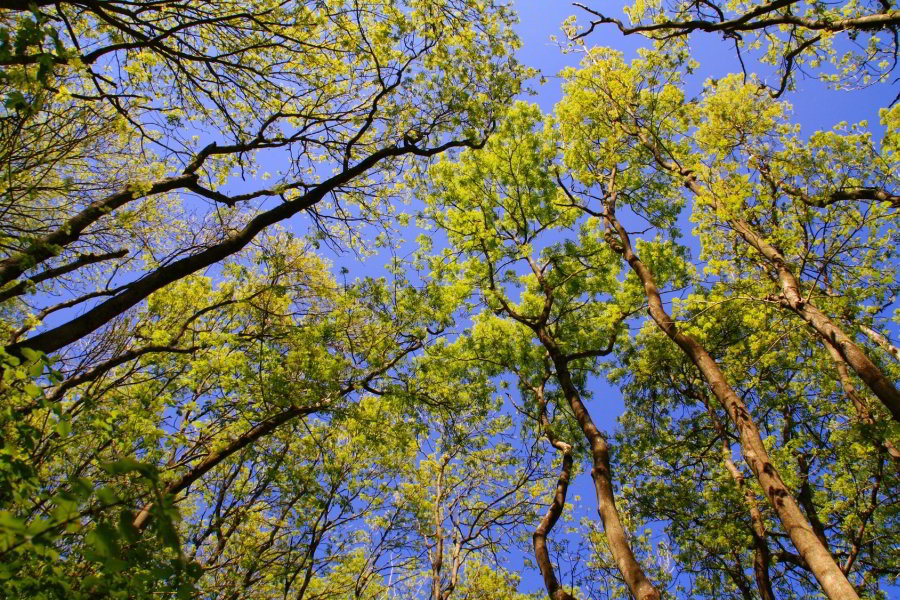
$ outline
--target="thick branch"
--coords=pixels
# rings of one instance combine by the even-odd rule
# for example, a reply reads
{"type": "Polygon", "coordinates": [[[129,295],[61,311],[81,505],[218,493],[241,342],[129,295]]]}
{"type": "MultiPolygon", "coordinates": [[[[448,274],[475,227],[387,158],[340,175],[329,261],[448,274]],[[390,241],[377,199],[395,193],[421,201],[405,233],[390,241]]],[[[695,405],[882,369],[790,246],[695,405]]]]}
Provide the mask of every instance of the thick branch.
{"type": "Polygon", "coordinates": [[[393,146],[377,151],[354,166],[332,177],[298,199],[283,203],[254,217],[247,225],[224,240],[198,253],[159,268],[124,288],[122,292],[79,316],[64,324],[7,347],[6,351],[12,354],[18,354],[21,348],[26,347],[49,354],[57,351],[87,335],[165,286],[184,277],[214,264],[240,251],[260,232],[269,226],[310,208],[331,192],[355,179],[385,159],[411,154],[419,156],[432,156],[454,147],[481,147],[485,141],[462,140],[449,142],[433,148],[423,149],[411,145],[393,146]]]}
{"type": "MultiPolygon", "coordinates": [[[[211,453],[203,460],[177,479],[166,486],[165,494],[171,496],[177,495],[205,474],[230,456],[261,438],[271,433],[280,426],[297,417],[308,415],[324,408],[327,404],[322,404],[310,407],[292,407],[265,420],[216,451],[211,453]]],[[[133,526],[139,530],[143,529],[149,522],[152,503],[148,503],[139,512],[133,521],[133,526]]]]}
{"type": "Polygon", "coordinates": [[[110,212],[136,199],[166,192],[185,187],[197,178],[196,174],[188,173],[164,179],[154,183],[147,188],[139,185],[129,184],[119,191],[92,203],[80,212],[69,219],[56,230],[31,242],[27,248],[15,255],[0,261],[0,286],[7,284],[20,276],[27,270],[59,254],[64,247],[77,240],[85,229],[110,212]]]}

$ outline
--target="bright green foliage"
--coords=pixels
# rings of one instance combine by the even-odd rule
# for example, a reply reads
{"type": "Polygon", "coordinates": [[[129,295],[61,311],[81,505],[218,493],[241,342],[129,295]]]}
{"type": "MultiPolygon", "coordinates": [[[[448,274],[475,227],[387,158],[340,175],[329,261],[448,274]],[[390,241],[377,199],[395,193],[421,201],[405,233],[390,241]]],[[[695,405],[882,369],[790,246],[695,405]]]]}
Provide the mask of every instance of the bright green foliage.
{"type": "MultiPolygon", "coordinates": [[[[624,324],[631,315],[640,310],[643,300],[630,276],[620,280],[621,263],[603,239],[595,218],[589,218],[558,185],[559,136],[551,119],[542,125],[537,108],[521,103],[512,108],[507,120],[481,151],[463,153],[457,162],[443,161],[432,167],[428,190],[422,191],[428,202],[427,215],[448,237],[451,247],[435,259],[434,273],[445,273],[454,259],[459,266],[452,276],[470,282],[484,309],[474,317],[469,351],[494,375],[514,374],[518,379],[523,412],[537,420],[536,389],[539,385],[552,403],[554,435],[575,446],[580,460],[587,458],[586,441],[557,385],[543,386],[554,373],[549,355],[550,347],[566,356],[580,392],[587,398],[591,377],[604,371],[599,358],[612,351],[626,334],[624,324]]],[[[628,590],[618,582],[598,583],[596,577],[619,577],[601,528],[588,520],[568,532],[582,534],[589,575],[579,574],[578,586],[614,597],[627,597],[628,590]]],[[[651,545],[649,537],[635,534],[641,523],[623,519],[633,535],[634,551],[646,558],[651,545]]],[[[653,580],[665,583],[665,572],[653,570],[653,580]]],[[[557,547],[568,547],[564,532],[557,547]]]]}
{"type": "MultiPolygon", "coordinates": [[[[567,148],[581,148],[568,159],[583,197],[615,187],[618,201],[666,232],[666,209],[680,206],[680,199],[658,194],[656,207],[643,197],[655,184],[674,193],[684,184],[691,192],[693,232],[701,248],[702,274],[685,265],[686,251],[638,240],[636,250],[662,285],[693,285],[692,294],[671,300],[678,326],[710,350],[761,426],[777,467],[833,553],[863,592],[879,598],[880,582],[895,577],[880,565],[896,563],[896,512],[890,499],[896,486],[896,467],[885,446],[897,437],[896,424],[858,380],[850,380],[864,408],[848,397],[821,339],[779,301],[783,290],[773,266],[743,235],[742,222],[781,252],[807,298],[858,339],[887,373],[896,375],[896,364],[883,360],[860,327],[881,327],[884,306],[893,302],[896,273],[896,207],[874,192],[894,188],[890,135],[880,152],[863,125],[817,133],[804,140],[786,120],[787,108],[735,77],[713,82],[700,102],[686,102],[675,86],[678,75],[659,71],[667,60],[650,53],[627,65],[614,52],[586,50],[583,69],[569,72],[570,90],[558,113],[578,117],[561,126],[567,148]]],[[[614,379],[623,385],[627,408],[619,437],[621,468],[636,478],[621,490],[629,511],[649,521],[665,521],[674,559],[691,573],[682,589],[693,596],[754,595],[752,525],[744,487],[750,486],[755,505],[762,511],[771,558],[769,569],[778,598],[819,589],[789,544],[749,472],[738,483],[726,465],[740,457],[725,414],[718,410],[696,369],[653,324],[649,322],[622,353],[614,379]]]]}
{"type": "Polygon", "coordinates": [[[834,561],[865,599],[885,599],[900,575],[899,426],[877,378],[896,386],[900,373],[896,334],[899,107],[882,110],[882,138],[865,122],[807,134],[780,95],[790,93],[799,67],[845,87],[884,80],[898,12],[889,4],[639,2],[627,10],[637,29],[658,42],[629,62],[614,49],[588,47],[569,19],[567,52],[582,62],[561,71],[563,97],[550,115],[516,98],[531,70],[517,63],[513,7],[491,0],[130,1],[14,1],[0,11],[0,370],[0,595],[5,598],[295,600],[535,600],[541,597],[538,544],[544,539],[557,585],[551,599],[631,598],[622,543],[663,597],[755,599],[784,599],[821,597],[819,584],[742,455],[741,436],[692,361],[647,315],[653,285],[638,276],[638,265],[650,271],[675,328],[706,349],[757,425],[771,464],[834,561]],[[709,80],[695,99],[688,33],[717,31],[781,69],[767,87],[750,73],[709,80]],[[621,394],[625,407],[613,432],[590,428],[608,419],[621,394]],[[597,502],[583,498],[593,476],[597,502]],[[850,360],[850,345],[868,362],[850,360]]]}
{"type": "Polygon", "coordinates": [[[31,353],[24,362],[7,355],[4,360],[2,452],[0,462],[4,492],[0,512],[0,579],[7,597],[57,598],[128,597],[140,596],[150,586],[157,586],[183,597],[189,596],[199,572],[198,566],[185,558],[177,528],[179,513],[164,495],[156,466],[129,458],[97,463],[97,471],[88,479],[83,472],[68,473],[57,471],[53,476],[62,484],[54,489],[47,486],[40,476],[46,472],[48,440],[71,438],[73,417],[55,405],[48,405],[40,388],[45,370],[49,370],[49,381],[59,382],[61,378],[44,357],[31,353]],[[137,544],[141,535],[132,525],[134,514],[127,508],[135,494],[153,498],[154,533],[142,544],[137,544]],[[15,407],[37,403],[48,408],[45,423],[53,424],[47,434],[37,427],[38,421],[23,419],[15,407]],[[70,553],[81,554],[92,572],[80,576],[75,564],[60,559],[70,553]]]}

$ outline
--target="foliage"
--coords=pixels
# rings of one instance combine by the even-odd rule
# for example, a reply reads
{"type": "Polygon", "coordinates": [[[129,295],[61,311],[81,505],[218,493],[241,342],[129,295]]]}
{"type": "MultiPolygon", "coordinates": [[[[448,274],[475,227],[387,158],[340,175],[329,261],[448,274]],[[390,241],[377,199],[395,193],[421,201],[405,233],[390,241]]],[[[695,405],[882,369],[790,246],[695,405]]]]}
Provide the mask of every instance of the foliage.
{"type": "Polygon", "coordinates": [[[810,134],[787,102],[802,71],[844,87],[884,83],[893,68],[897,12],[890,4],[639,2],[626,10],[631,26],[586,6],[587,28],[574,17],[563,23],[565,55],[581,59],[561,71],[562,98],[548,114],[519,98],[533,70],[517,63],[514,7],[495,0],[137,1],[9,1],[0,13],[0,462],[0,587],[3,598],[388,599],[761,598],[887,598],[900,577],[900,413],[897,292],[899,107],[883,108],[880,125],[844,122],[810,134]],[[764,66],[700,83],[690,35],[717,32],[764,66]],[[587,43],[604,23],[653,40],[633,56],[587,43]],[[775,65],[776,84],[756,75],[775,65]]]}

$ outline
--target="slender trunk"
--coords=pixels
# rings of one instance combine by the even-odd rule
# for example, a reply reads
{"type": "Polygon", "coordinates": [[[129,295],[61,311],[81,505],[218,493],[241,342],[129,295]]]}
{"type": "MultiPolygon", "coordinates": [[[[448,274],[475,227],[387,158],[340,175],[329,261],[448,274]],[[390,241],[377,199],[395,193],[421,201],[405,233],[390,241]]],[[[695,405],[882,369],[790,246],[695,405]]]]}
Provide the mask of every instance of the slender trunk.
{"type": "MultiPolygon", "coordinates": [[[[564,354],[547,326],[554,301],[553,288],[543,276],[543,272],[530,257],[528,262],[544,293],[544,305],[541,314],[535,319],[529,319],[519,314],[501,299],[503,308],[510,316],[531,328],[545,349],[555,369],[558,382],[591,449],[592,465],[591,475],[594,483],[598,512],[604,527],[608,545],[618,568],[630,590],[635,600],[660,600],[660,595],[644,573],[635,557],[615,504],[608,448],[606,441],[594,424],[572,380],[568,365],[569,360],[580,357],[606,355],[612,348],[598,353],[578,353],[570,355],[564,354]]],[[[491,288],[496,290],[492,265],[485,250],[488,267],[491,288]]]]}
{"type": "Polygon", "coordinates": [[[731,450],[724,425],[710,405],[705,395],[696,395],[705,405],[717,432],[722,440],[722,448],[724,464],[727,470],[743,495],[751,520],[751,534],[753,539],[754,555],[754,574],[758,590],[762,600],[776,600],[772,587],[769,569],[771,562],[771,555],[766,538],[765,522],[752,489],[746,485],[744,475],[731,458],[731,450]]]}
{"type": "Polygon", "coordinates": [[[828,549],[828,543],[824,525],[818,515],[809,481],[809,464],[807,461],[806,456],[801,454],[797,457],[799,469],[802,481],[798,495],[798,500],[803,507],[813,530],[817,537],[825,548],[828,549]]]}
{"type": "Polygon", "coordinates": [[[648,302],[650,315],[659,328],[691,359],[735,425],[740,436],[743,457],[752,470],[797,550],[811,570],[830,600],[858,600],[858,595],[828,551],[819,540],[771,460],[748,408],[727,382],[724,374],[703,346],[691,337],[679,331],[671,317],[666,313],[652,273],[633,251],[629,236],[615,216],[615,197],[607,203],[604,217],[609,241],[628,263],[643,284],[648,302]]]}
{"type": "Polygon", "coordinates": [[[457,531],[454,536],[455,538],[452,548],[451,555],[451,567],[449,581],[440,594],[440,600],[448,600],[458,585],[460,571],[463,563],[462,546],[462,539],[457,531]]]}
{"type": "Polygon", "coordinates": [[[573,463],[570,449],[563,451],[563,462],[552,503],[533,534],[533,543],[535,555],[550,600],[575,600],[575,597],[564,590],[556,577],[549,553],[547,542],[548,535],[562,514],[573,463]]]}
{"type": "Polygon", "coordinates": [[[442,527],[444,518],[443,513],[443,484],[444,472],[450,457],[444,456],[442,459],[437,481],[433,514],[435,529],[435,547],[433,552],[430,556],[430,560],[432,585],[432,591],[431,595],[433,600],[442,600],[441,572],[443,564],[444,532],[442,527]]]}
{"type": "MultiPolygon", "coordinates": [[[[759,252],[770,266],[776,270],[778,280],[782,290],[782,302],[817,332],[826,343],[831,343],[861,379],[886,406],[896,421],[900,421],[900,393],[893,384],[853,340],[826,315],[802,295],[799,284],[782,252],[756,232],[748,222],[733,215],[727,221],[744,241],[759,252]]],[[[681,177],[685,186],[697,196],[709,199],[717,210],[721,207],[715,195],[709,194],[698,182],[693,172],[669,160],[658,145],[639,129],[636,134],[643,144],[653,155],[657,163],[664,169],[681,177]]]]}
{"type": "Polygon", "coordinates": [[[557,580],[549,553],[547,542],[548,535],[562,514],[565,503],[573,462],[571,451],[571,446],[557,439],[552,432],[546,412],[546,403],[542,386],[535,390],[538,397],[539,407],[539,418],[543,432],[555,449],[562,453],[563,461],[559,477],[553,499],[546,513],[533,534],[533,543],[536,560],[540,570],[550,600],[576,600],[575,597],[565,591],[557,580]]]}
{"type": "Polygon", "coordinates": [[[582,431],[590,446],[593,466],[591,472],[597,500],[598,513],[603,524],[610,550],[625,581],[636,600],[659,600],[661,596],[646,576],[635,557],[617,509],[613,492],[608,446],[605,439],[594,424],[590,415],[583,403],[571,378],[565,358],[560,355],[554,342],[546,330],[542,329],[538,332],[553,361],[559,383],[582,431]]]}
{"type": "Polygon", "coordinates": [[[799,283],[791,271],[786,260],[780,251],[761,237],[743,220],[734,218],[729,221],[741,237],[750,245],[762,254],[770,264],[776,269],[783,296],[782,303],[793,311],[818,333],[825,343],[833,346],[847,363],[890,411],[894,420],[900,421],[900,393],[893,384],[854,341],[826,315],[813,304],[802,296],[799,283]]]}
{"type": "MultiPolygon", "coordinates": [[[[751,489],[745,485],[743,474],[728,456],[725,460],[726,467],[740,490],[742,490],[751,518],[751,526],[754,548],[754,575],[758,590],[763,600],[775,600],[769,570],[771,562],[771,554],[765,538],[766,534],[765,525],[754,495],[751,489]]],[[[726,451],[731,451],[726,446],[726,451]]]]}
{"type": "Polygon", "coordinates": [[[850,551],[842,567],[844,574],[849,573],[859,555],[864,543],[864,536],[866,532],[866,528],[878,505],[878,495],[883,479],[884,461],[882,456],[879,461],[875,484],[873,485],[869,501],[869,505],[859,517],[860,525],[852,541],[850,551]]]}
{"type": "Polygon", "coordinates": [[[889,341],[885,336],[874,330],[864,325],[860,325],[860,329],[864,334],[881,347],[896,360],[900,362],[900,350],[889,341]]]}

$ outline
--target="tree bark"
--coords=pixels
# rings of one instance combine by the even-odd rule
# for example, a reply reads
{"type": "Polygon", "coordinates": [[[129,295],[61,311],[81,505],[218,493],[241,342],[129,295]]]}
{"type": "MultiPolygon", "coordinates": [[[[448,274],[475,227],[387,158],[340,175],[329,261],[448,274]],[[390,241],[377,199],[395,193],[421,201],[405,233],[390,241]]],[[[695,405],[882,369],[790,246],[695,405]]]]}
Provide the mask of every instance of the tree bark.
{"type": "Polygon", "coordinates": [[[730,457],[730,449],[724,442],[725,465],[739,489],[744,495],[744,499],[751,517],[751,529],[754,546],[754,574],[758,590],[762,600],[775,600],[769,570],[771,562],[771,554],[765,538],[766,532],[764,522],[753,492],[745,483],[744,476],[730,457]]]}
{"type": "Polygon", "coordinates": [[[785,258],[780,251],[758,235],[748,223],[737,217],[728,220],[737,232],[748,244],[759,252],[776,271],[783,295],[782,304],[789,308],[799,316],[820,335],[826,345],[830,344],[839,352],[842,357],[890,411],[894,420],[900,422],[900,393],[893,384],[856,343],[826,315],[813,304],[802,296],[799,283],[793,274],[785,258]]]}
{"type": "Polygon", "coordinates": [[[885,336],[874,330],[864,325],[860,325],[860,329],[864,334],[881,347],[896,360],[900,362],[900,350],[889,341],[885,336]]]}
{"type": "Polygon", "coordinates": [[[555,449],[562,453],[563,461],[553,499],[546,513],[533,534],[533,544],[536,559],[550,600],[577,600],[563,589],[556,577],[547,544],[548,536],[562,514],[565,503],[573,462],[571,445],[558,440],[552,432],[546,412],[546,403],[542,385],[534,390],[538,398],[539,412],[539,420],[544,434],[555,449]]]}
{"type": "Polygon", "coordinates": [[[746,485],[744,475],[731,458],[731,450],[725,428],[715,412],[710,405],[705,394],[695,394],[691,394],[703,402],[718,434],[722,441],[722,450],[724,463],[727,470],[743,495],[751,520],[751,531],[754,547],[754,574],[758,590],[762,600],[776,600],[772,587],[769,569],[771,564],[771,553],[766,538],[765,522],[752,489],[746,485]]]}
{"type": "Polygon", "coordinates": [[[550,344],[548,350],[554,365],[559,383],[582,431],[590,446],[593,466],[591,472],[597,500],[597,510],[603,524],[610,550],[625,581],[636,600],[660,600],[660,594],[645,575],[633,552],[616,506],[613,490],[608,445],[602,434],[596,427],[573,382],[565,358],[560,355],[555,343],[544,328],[538,334],[542,341],[548,340],[550,344]]]}
{"type": "MultiPolygon", "coordinates": [[[[743,240],[762,255],[768,264],[776,270],[778,281],[782,290],[782,304],[794,312],[819,334],[825,343],[831,343],[860,378],[882,402],[890,412],[894,420],[900,422],[900,393],[893,384],[849,336],[813,304],[802,296],[799,284],[782,252],[759,235],[749,223],[733,215],[726,220],[743,240]]],[[[709,199],[717,210],[721,206],[714,195],[708,194],[698,182],[694,173],[668,159],[659,146],[644,133],[638,129],[635,134],[651,153],[658,165],[667,171],[682,178],[683,183],[695,196],[709,199]]]]}
{"type": "MultiPolygon", "coordinates": [[[[859,600],[857,593],[826,548],[821,543],[772,462],[748,408],[727,382],[724,374],[705,348],[691,337],[679,331],[671,317],[666,313],[652,273],[633,251],[629,236],[614,214],[615,198],[613,190],[612,198],[607,200],[604,221],[607,228],[608,240],[614,248],[627,262],[643,284],[649,307],[650,316],[661,330],[691,359],[729,416],[739,432],[743,457],[752,470],[797,550],[811,570],[827,596],[832,600],[859,600]]],[[[610,187],[614,190],[614,182],[610,187]]]]}
{"type": "MultiPolygon", "coordinates": [[[[844,393],[853,404],[859,420],[867,425],[874,425],[875,421],[872,416],[867,402],[857,391],[852,382],[846,362],[836,348],[826,340],[825,346],[835,366],[844,393]]],[[[891,440],[878,440],[878,444],[891,458],[895,464],[900,465],[900,452],[891,440]]]]}

